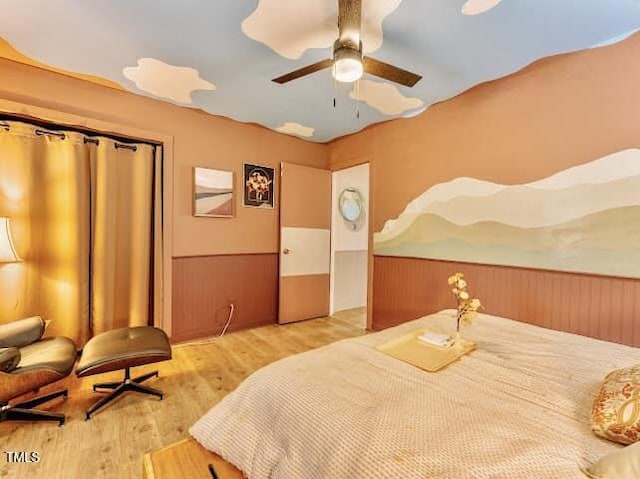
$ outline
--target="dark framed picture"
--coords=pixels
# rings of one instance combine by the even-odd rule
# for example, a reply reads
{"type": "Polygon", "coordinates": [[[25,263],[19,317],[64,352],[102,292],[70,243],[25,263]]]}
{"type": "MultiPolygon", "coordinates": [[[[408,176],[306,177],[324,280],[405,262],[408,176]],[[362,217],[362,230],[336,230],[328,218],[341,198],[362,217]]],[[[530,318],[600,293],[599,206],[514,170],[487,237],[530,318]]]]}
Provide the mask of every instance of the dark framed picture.
{"type": "Polygon", "coordinates": [[[275,172],[274,168],[250,164],[244,164],[243,186],[244,190],[243,195],[243,205],[247,207],[267,208],[272,209],[275,203],[275,172]]]}
{"type": "Polygon", "coordinates": [[[233,172],[206,168],[194,167],[194,195],[193,202],[194,216],[232,218],[234,213],[233,172]]]}

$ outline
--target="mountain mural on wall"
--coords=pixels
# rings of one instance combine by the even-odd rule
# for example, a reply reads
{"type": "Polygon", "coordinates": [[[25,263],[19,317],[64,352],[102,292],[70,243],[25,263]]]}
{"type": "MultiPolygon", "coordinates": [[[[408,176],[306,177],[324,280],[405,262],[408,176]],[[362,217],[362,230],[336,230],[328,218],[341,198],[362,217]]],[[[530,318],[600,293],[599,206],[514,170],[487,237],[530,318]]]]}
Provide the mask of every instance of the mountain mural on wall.
{"type": "Polygon", "coordinates": [[[565,170],[544,179],[523,185],[503,185],[471,178],[461,178],[433,186],[411,202],[398,218],[387,221],[382,230],[374,235],[375,254],[381,255],[428,258],[630,277],[640,277],[640,149],[629,149],[612,154],[592,162],[565,170]]]}

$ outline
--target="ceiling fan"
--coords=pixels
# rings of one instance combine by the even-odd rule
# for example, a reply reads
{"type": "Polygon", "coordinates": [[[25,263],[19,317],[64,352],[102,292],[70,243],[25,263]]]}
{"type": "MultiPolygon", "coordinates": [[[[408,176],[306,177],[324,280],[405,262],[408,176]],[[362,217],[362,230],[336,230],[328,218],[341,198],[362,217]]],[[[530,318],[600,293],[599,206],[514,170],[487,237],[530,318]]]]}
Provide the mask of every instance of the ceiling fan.
{"type": "Polygon", "coordinates": [[[339,7],[338,24],[338,39],[334,42],[333,53],[333,58],[320,61],[274,79],[271,81],[282,84],[328,68],[332,68],[332,73],[335,79],[340,82],[350,83],[358,80],[366,73],[412,88],[422,77],[411,72],[363,55],[361,36],[361,14],[362,0],[338,0],[339,7]]]}

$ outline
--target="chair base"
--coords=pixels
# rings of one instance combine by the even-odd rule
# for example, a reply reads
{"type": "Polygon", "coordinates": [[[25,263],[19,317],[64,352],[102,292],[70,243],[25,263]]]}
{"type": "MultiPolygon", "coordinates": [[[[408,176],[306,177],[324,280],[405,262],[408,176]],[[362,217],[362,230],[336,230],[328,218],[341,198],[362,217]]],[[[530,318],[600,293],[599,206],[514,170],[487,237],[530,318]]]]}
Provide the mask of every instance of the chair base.
{"type": "Polygon", "coordinates": [[[64,425],[66,419],[64,414],[38,410],[34,409],[35,407],[57,398],[61,397],[68,398],[68,390],[64,389],[20,403],[11,405],[7,403],[0,404],[0,422],[9,421],[32,421],[36,422],[47,421],[57,421],[60,427],[64,425]]]}
{"type": "Polygon", "coordinates": [[[99,389],[104,389],[112,391],[98,401],[87,411],[85,420],[89,420],[93,414],[126,392],[135,392],[155,396],[162,400],[164,394],[159,390],[142,385],[141,383],[153,377],[158,377],[158,371],[154,371],[132,379],[130,375],[130,369],[128,366],[125,371],[125,376],[124,380],[119,382],[99,383],[93,385],[94,392],[108,392],[106,391],[99,391],[99,389]]]}

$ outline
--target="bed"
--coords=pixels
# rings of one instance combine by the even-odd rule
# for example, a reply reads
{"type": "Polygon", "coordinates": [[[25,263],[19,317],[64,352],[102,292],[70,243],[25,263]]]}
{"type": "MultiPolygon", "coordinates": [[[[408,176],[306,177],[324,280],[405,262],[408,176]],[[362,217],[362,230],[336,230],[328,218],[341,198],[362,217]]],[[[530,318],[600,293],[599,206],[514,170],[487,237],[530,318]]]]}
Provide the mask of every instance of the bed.
{"type": "Polygon", "coordinates": [[[446,310],[378,333],[347,340],[278,361],[254,373],[191,428],[190,433],[198,442],[240,469],[249,478],[410,479],[414,478],[479,479],[520,478],[585,479],[581,469],[622,446],[595,437],[590,429],[591,402],[605,375],[612,370],[640,362],[638,349],[529,325],[524,323],[482,314],[473,326],[464,331],[464,337],[477,342],[477,350],[440,372],[428,373],[376,351],[375,347],[423,326],[444,333],[452,329],[454,310],[446,310]]]}

